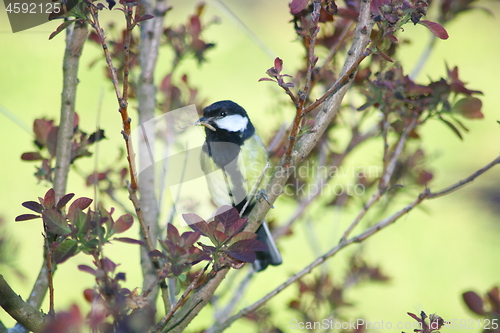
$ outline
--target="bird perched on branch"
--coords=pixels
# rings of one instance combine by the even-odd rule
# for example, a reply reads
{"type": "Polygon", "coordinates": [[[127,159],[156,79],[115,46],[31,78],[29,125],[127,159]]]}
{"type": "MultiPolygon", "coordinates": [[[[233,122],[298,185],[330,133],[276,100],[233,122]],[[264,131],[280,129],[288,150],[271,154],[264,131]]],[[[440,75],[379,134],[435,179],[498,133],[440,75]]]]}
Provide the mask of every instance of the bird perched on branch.
{"type": "MultiPolygon", "coordinates": [[[[195,124],[205,126],[206,140],[201,153],[201,167],[206,176],[208,187],[214,203],[219,207],[226,205],[234,206],[240,213],[244,208],[243,217],[247,216],[255,204],[255,196],[249,197],[255,187],[264,188],[269,181],[270,176],[266,169],[268,163],[267,152],[244,108],[234,102],[227,100],[214,103],[206,107],[203,112],[203,116],[195,124]]],[[[282,259],[268,228],[267,223],[264,221],[257,231],[257,239],[267,245],[268,251],[256,252],[257,258],[253,265],[256,271],[262,271],[269,265],[278,265],[282,263],[282,259]]]]}

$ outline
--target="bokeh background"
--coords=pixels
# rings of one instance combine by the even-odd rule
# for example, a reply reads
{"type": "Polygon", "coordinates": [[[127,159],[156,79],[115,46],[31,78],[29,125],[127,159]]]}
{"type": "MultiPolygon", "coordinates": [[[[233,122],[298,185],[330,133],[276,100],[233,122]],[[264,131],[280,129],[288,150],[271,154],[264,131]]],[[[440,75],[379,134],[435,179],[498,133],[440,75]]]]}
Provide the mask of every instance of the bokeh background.
{"type": "MultiPolygon", "coordinates": [[[[476,319],[466,308],[461,298],[463,291],[474,290],[482,294],[500,283],[500,167],[496,167],[463,189],[445,197],[427,202],[361,245],[370,262],[379,265],[391,279],[388,283],[365,284],[348,291],[347,298],[353,305],[347,313],[351,319],[364,318],[370,321],[411,322],[406,312],[437,313],[447,320],[476,319]]],[[[58,120],[64,47],[64,33],[49,42],[48,37],[59,23],[53,22],[15,34],[11,33],[4,7],[0,5],[0,183],[0,216],[13,245],[5,255],[24,276],[20,276],[7,266],[0,266],[0,271],[16,292],[26,299],[42,262],[42,229],[39,221],[14,222],[15,217],[26,212],[21,203],[43,195],[49,189],[49,184],[36,182],[34,164],[21,161],[21,153],[34,150],[33,138],[29,131],[35,118],[45,117],[58,120]]],[[[216,16],[221,19],[204,32],[205,40],[217,44],[207,55],[207,63],[200,67],[193,59],[183,62],[176,75],[188,74],[191,82],[209,102],[230,98],[247,108],[262,138],[269,139],[270,131],[294,117],[291,105],[278,107],[277,100],[286,101],[287,97],[269,82],[257,82],[273,64],[274,55],[284,59],[284,73],[294,73],[302,60],[302,48],[294,33],[286,0],[225,1],[235,16],[229,15],[215,0],[207,3],[204,21],[216,16]],[[265,49],[246,34],[234,17],[238,18],[266,45],[265,49]]],[[[429,122],[421,132],[434,176],[430,189],[441,189],[469,175],[496,157],[500,151],[500,92],[500,1],[479,1],[477,5],[489,10],[478,9],[462,15],[445,27],[451,37],[446,41],[439,41],[418,78],[422,84],[446,76],[446,65],[459,67],[461,77],[471,89],[482,91],[484,120],[466,122],[470,130],[462,141],[438,122],[429,122]]],[[[111,83],[103,79],[104,64],[98,45],[88,43],[84,49],[80,68],[77,104],[81,127],[90,133],[98,126],[105,129],[107,138],[99,144],[97,166],[106,166],[114,161],[122,144],[120,119],[111,83]],[[101,60],[92,67],[88,66],[97,59],[101,60]]],[[[281,267],[269,269],[255,278],[243,303],[251,304],[316,257],[315,251],[297,244],[309,244],[305,232],[316,232],[317,247],[324,252],[336,243],[342,230],[335,227],[336,215],[326,212],[312,212],[307,215],[315,227],[310,230],[303,221],[296,224],[294,236],[279,242],[285,261],[281,267]]],[[[82,291],[93,286],[93,277],[76,269],[78,264],[89,264],[89,258],[79,255],[59,267],[55,278],[56,308],[63,309],[75,302],[85,307],[82,291]]],[[[429,38],[429,31],[421,26],[406,25],[397,38],[411,40],[400,48],[400,61],[407,71],[413,68],[429,38]]],[[[131,289],[139,285],[138,249],[128,245],[113,244],[105,246],[105,251],[127,274],[126,286],[131,289]]],[[[299,318],[297,314],[286,310],[290,298],[298,292],[293,285],[272,300],[273,320],[286,332],[292,331],[289,321],[299,318]]],[[[174,8],[167,15],[167,22],[183,23],[196,5],[197,1],[168,1],[174,8]]],[[[93,198],[93,191],[78,173],[71,172],[67,191],[93,198]]],[[[355,245],[340,255],[328,261],[327,266],[340,279],[346,266],[346,258],[361,246],[355,245]]],[[[166,74],[171,65],[172,51],[162,48],[156,79],[166,74]]],[[[211,311],[204,311],[189,329],[203,328],[211,322],[211,311]]],[[[229,332],[259,331],[244,319],[230,327],[229,332]]],[[[271,213],[278,222],[287,220],[286,202],[271,213]]],[[[93,170],[95,159],[89,159],[78,165],[80,169],[93,170]]],[[[9,327],[14,322],[1,310],[0,319],[9,327]]],[[[354,209],[341,218],[349,221],[355,213],[354,209]]],[[[115,12],[109,19],[118,21],[120,12],[115,12]]],[[[136,238],[137,227],[126,234],[136,238]]],[[[368,220],[375,223],[377,216],[368,214],[368,220]]]]}

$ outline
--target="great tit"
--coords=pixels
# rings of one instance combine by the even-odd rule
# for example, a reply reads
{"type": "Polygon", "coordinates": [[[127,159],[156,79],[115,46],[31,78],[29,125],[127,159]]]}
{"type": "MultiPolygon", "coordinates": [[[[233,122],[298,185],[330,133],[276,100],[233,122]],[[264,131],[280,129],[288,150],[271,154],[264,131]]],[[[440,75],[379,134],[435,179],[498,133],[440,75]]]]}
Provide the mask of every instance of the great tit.
{"type": "MultiPolygon", "coordinates": [[[[255,203],[255,198],[248,198],[248,194],[254,189],[268,162],[267,152],[244,108],[234,102],[227,100],[214,103],[206,107],[203,112],[203,116],[195,124],[205,126],[206,141],[203,146],[200,158],[201,166],[207,180],[207,185],[213,201],[219,207],[226,205],[232,205],[241,212],[248,199],[250,201],[242,216],[248,215],[255,203]]],[[[283,262],[281,256],[276,246],[265,220],[257,231],[257,239],[268,245],[268,251],[256,252],[257,258],[253,265],[256,272],[264,270],[268,265],[279,265],[283,262]]],[[[257,188],[265,188],[270,178],[269,172],[265,172],[257,188]]]]}

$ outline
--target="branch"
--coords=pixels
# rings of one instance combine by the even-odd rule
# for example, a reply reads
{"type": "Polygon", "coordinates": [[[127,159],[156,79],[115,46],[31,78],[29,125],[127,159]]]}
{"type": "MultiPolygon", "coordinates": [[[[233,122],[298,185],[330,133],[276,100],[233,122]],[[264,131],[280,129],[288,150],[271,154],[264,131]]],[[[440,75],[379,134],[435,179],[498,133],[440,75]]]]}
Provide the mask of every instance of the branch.
{"type": "MultiPolygon", "coordinates": [[[[363,207],[360,212],[346,230],[341,238],[341,241],[345,241],[350,233],[362,219],[370,208],[372,207],[387,190],[387,187],[394,171],[399,157],[404,147],[410,132],[415,128],[418,119],[418,115],[413,115],[411,121],[405,129],[401,136],[389,162],[386,167],[385,158],[384,159],[384,171],[380,180],[377,192],[372,197],[363,207]]],[[[384,135],[384,157],[387,151],[386,135],[384,135]]],[[[385,120],[383,120],[384,124],[385,120]]],[[[384,134],[385,130],[383,130],[384,134]]]]}
{"type": "MultiPolygon", "coordinates": [[[[352,44],[339,77],[345,76],[346,83],[326,98],[322,109],[315,118],[315,124],[310,131],[301,136],[296,145],[297,149],[291,156],[290,167],[276,169],[272,178],[266,189],[269,203],[265,201],[257,202],[250,214],[248,223],[244,230],[255,232],[266,214],[279,196],[294,168],[297,165],[307,157],[339,110],[343,99],[350,86],[350,77],[355,71],[360,61],[360,56],[366,57],[366,48],[370,41],[370,35],[373,23],[370,17],[370,1],[362,1],[358,23],[356,27],[352,44]]],[[[227,269],[218,272],[214,278],[201,288],[195,291],[184,307],[178,311],[174,317],[177,321],[175,331],[181,332],[208,302],[227,273],[227,269]]],[[[280,166],[284,164],[285,155],[280,162],[280,166]]]]}
{"type": "MultiPolygon", "coordinates": [[[[109,51],[103,29],[101,28],[98,15],[99,9],[93,4],[89,4],[89,8],[91,15],[90,24],[96,32],[100,39],[108,68],[115,91],[119,106],[119,110],[122,120],[123,129],[122,134],[126,144],[127,156],[131,181],[131,185],[134,190],[137,189],[137,173],[135,163],[135,155],[132,142],[131,133],[131,119],[128,114],[128,92],[124,89],[124,96],[120,91],[118,79],[111,55],[109,51]]],[[[130,50],[130,36],[126,36],[124,45],[125,57],[126,61],[128,59],[130,50]]],[[[126,73],[124,73],[124,88],[128,86],[128,77],[126,73]]],[[[127,18],[128,14],[128,10],[125,10],[125,14],[127,21],[131,18],[127,18]]],[[[126,70],[128,73],[128,62],[125,63],[126,70]]],[[[127,35],[131,32],[127,29],[127,35]]]]}
{"type": "MultiPolygon", "coordinates": [[[[307,69],[306,78],[303,91],[298,90],[298,102],[292,98],[296,107],[296,113],[289,139],[289,143],[285,153],[285,157],[283,166],[286,167],[289,165],[291,159],[291,155],[296,141],[299,130],[299,126],[304,114],[304,104],[308,97],[312,83],[312,74],[318,58],[314,54],[317,36],[319,29],[318,23],[321,6],[319,1],[314,1],[313,3],[314,9],[310,16],[317,18],[312,20],[315,22],[315,31],[304,37],[308,41],[307,58],[307,69]]],[[[288,89],[285,90],[289,93],[288,89]]]]}
{"type": "Polygon", "coordinates": [[[432,193],[427,194],[426,199],[432,199],[446,195],[455,191],[466,185],[474,180],[479,176],[491,168],[500,163],[500,156],[499,156],[491,162],[468,177],[438,192],[432,193]]]}
{"type": "Polygon", "coordinates": [[[45,320],[45,316],[35,307],[26,302],[17,294],[10,287],[1,274],[0,275],[0,306],[25,329],[34,332],[40,332],[44,326],[45,320]]]}
{"type": "MultiPolygon", "coordinates": [[[[74,116],[79,62],[82,51],[88,32],[87,24],[76,21],[73,29],[67,27],[66,47],[63,62],[63,86],[61,102],[60,121],[58,129],[58,135],[56,153],[56,164],[53,184],[56,198],[59,198],[66,194],[67,181],[71,159],[71,144],[73,136],[74,124],[74,116]]],[[[39,274],[27,301],[32,306],[38,309],[41,306],[49,285],[47,263],[45,256],[39,274]]]]}
{"type": "Polygon", "coordinates": [[[367,239],[396,221],[426,199],[430,199],[450,193],[470,182],[494,166],[500,163],[500,156],[499,156],[484,167],[474,173],[470,176],[440,191],[433,193],[427,189],[417,196],[415,200],[394,214],[368,228],[358,235],[347,240],[341,240],[338,245],[329,250],[328,252],[318,258],[299,272],[293,275],[286,281],[257,302],[243,309],[220,325],[214,332],[221,332],[235,321],[244,316],[255,311],[273,297],[290,285],[312,271],[312,269],[322,264],[325,260],[334,255],[347,246],[354,243],[359,243],[367,239]]]}
{"type": "MultiPolygon", "coordinates": [[[[140,27],[139,58],[141,70],[136,92],[138,104],[139,125],[142,125],[154,118],[156,103],[156,87],[154,83],[154,71],[156,67],[165,16],[168,9],[165,0],[157,0],[153,10],[150,0],[143,0],[139,2],[145,6],[145,12],[155,14],[153,19],[142,21],[140,27]]],[[[151,159],[150,152],[155,150],[153,142],[148,142],[145,136],[139,136],[138,145],[139,164],[142,171],[139,178],[140,206],[144,216],[144,221],[148,228],[152,243],[156,244],[158,238],[159,228],[158,222],[159,210],[155,187],[155,169],[151,159]]],[[[150,251],[141,246],[141,265],[143,276],[143,290],[159,279],[158,278],[148,253],[150,251]]],[[[168,295],[168,290],[165,283],[160,282],[165,310],[167,313],[170,309],[170,303],[168,295]]],[[[147,299],[153,304],[157,297],[157,289],[156,287],[147,299]]]]}

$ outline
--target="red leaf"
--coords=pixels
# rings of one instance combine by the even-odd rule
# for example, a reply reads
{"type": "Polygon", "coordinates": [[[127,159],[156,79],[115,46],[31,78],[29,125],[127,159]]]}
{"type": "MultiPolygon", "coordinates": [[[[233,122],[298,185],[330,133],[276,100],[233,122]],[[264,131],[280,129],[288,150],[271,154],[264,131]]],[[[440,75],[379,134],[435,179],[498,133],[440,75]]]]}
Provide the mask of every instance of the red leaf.
{"type": "Polygon", "coordinates": [[[407,313],[407,314],[418,322],[422,322],[422,319],[420,318],[416,315],[412,313],[408,312],[407,313]]]}
{"type": "Polygon", "coordinates": [[[86,209],[92,202],[94,200],[86,197],[80,197],[82,198],[78,198],[71,204],[69,209],[71,210],[72,207],[78,208],[81,210],[82,210],[86,209]]]}
{"type": "Polygon", "coordinates": [[[282,71],[283,60],[282,60],[278,57],[276,58],[275,59],[274,64],[274,68],[275,68],[278,74],[282,71]]]}
{"type": "Polygon", "coordinates": [[[52,187],[51,189],[48,190],[45,195],[44,198],[43,206],[47,209],[54,207],[55,203],[55,192],[52,187]]]}
{"type": "Polygon", "coordinates": [[[58,131],[58,127],[53,127],[49,133],[47,140],[47,148],[52,158],[56,156],[57,144],[58,131]]]}
{"type": "Polygon", "coordinates": [[[113,226],[113,231],[116,233],[120,233],[124,232],[130,228],[133,224],[134,220],[132,215],[128,214],[123,214],[125,215],[120,216],[115,222],[113,226]]]}
{"type": "Polygon", "coordinates": [[[309,0],[292,0],[292,2],[290,4],[290,12],[295,15],[299,13],[307,7],[308,1],[309,0]]]}
{"type": "Polygon", "coordinates": [[[377,50],[376,54],[380,56],[384,59],[390,62],[394,62],[388,55],[383,52],[379,50],[377,50]]]}
{"type": "Polygon", "coordinates": [[[480,315],[483,315],[484,313],[483,305],[483,301],[481,297],[474,292],[470,291],[466,292],[462,295],[465,303],[466,303],[470,310],[480,315]]]}
{"type": "Polygon", "coordinates": [[[108,258],[103,258],[101,261],[103,267],[106,272],[109,272],[114,273],[115,270],[118,265],[116,264],[108,258]]]}
{"type": "Polygon", "coordinates": [[[40,215],[30,214],[24,214],[17,216],[15,219],[15,221],[19,222],[20,221],[25,221],[34,219],[42,217],[40,215]]]}
{"type": "Polygon", "coordinates": [[[269,81],[276,82],[276,81],[270,78],[261,78],[257,81],[259,82],[264,81],[269,81]]]}
{"type": "Polygon", "coordinates": [[[126,237],[118,237],[120,238],[116,238],[112,239],[114,240],[126,243],[131,244],[143,245],[145,243],[142,241],[126,237]]]}
{"type": "Polygon", "coordinates": [[[235,243],[229,247],[226,251],[229,255],[236,259],[246,262],[253,263],[256,258],[255,251],[263,251],[268,250],[267,246],[263,243],[257,240],[251,239],[246,239],[248,240],[243,240],[235,243]]]}
{"type": "Polygon", "coordinates": [[[43,209],[43,206],[37,202],[33,201],[26,201],[28,202],[23,202],[22,205],[23,206],[38,213],[42,213],[43,209]]]}
{"type": "Polygon", "coordinates": [[[26,152],[28,153],[24,153],[21,155],[21,159],[25,161],[32,161],[41,160],[44,158],[39,154],[41,153],[35,152],[26,152]]]}
{"type": "Polygon", "coordinates": [[[190,247],[199,239],[200,235],[200,233],[198,232],[184,232],[181,236],[181,246],[186,249],[190,247]]]}
{"type": "Polygon", "coordinates": [[[213,233],[213,235],[215,239],[219,244],[225,241],[228,237],[222,232],[218,230],[215,230],[213,233]]]}
{"type": "Polygon", "coordinates": [[[95,276],[96,276],[96,272],[95,269],[91,268],[90,266],[84,265],[80,265],[79,264],[78,269],[84,272],[86,272],[95,276]]]}
{"type": "Polygon", "coordinates": [[[154,258],[152,257],[163,258],[163,259],[167,258],[163,253],[158,250],[154,250],[148,253],[148,255],[149,257],[154,258]]]}
{"type": "Polygon", "coordinates": [[[418,23],[423,25],[429,29],[435,36],[441,39],[445,40],[449,38],[449,36],[445,28],[439,24],[438,23],[426,20],[420,20],[418,23]]]}
{"type": "Polygon", "coordinates": [[[57,209],[61,209],[62,208],[73,198],[75,194],[73,193],[69,193],[65,195],[58,201],[58,202],[56,206],[57,209]]]}
{"type": "Polygon", "coordinates": [[[51,119],[50,121],[43,119],[36,119],[34,122],[33,127],[33,131],[34,131],[37,142],[43,146],[45,146],[50,132],[53,127],[53,122],[51,119]]]}
{"type": "Polygon", "coordinates": [[[470,119],[480,119],[484,118],[484,114],[481,111],[482,106],[482,102],[480,99],[473,97],[466,97],[457,101],[453,108],[456,112],[460,113],[463,117],[470,119]]]}
{"type": "Polygon", "coordinates": [[[167,239],[174,244],[177,245],[180,243],[180,236],[178,230],[173,224],[169,223],[167,226],[167,239]]]}

